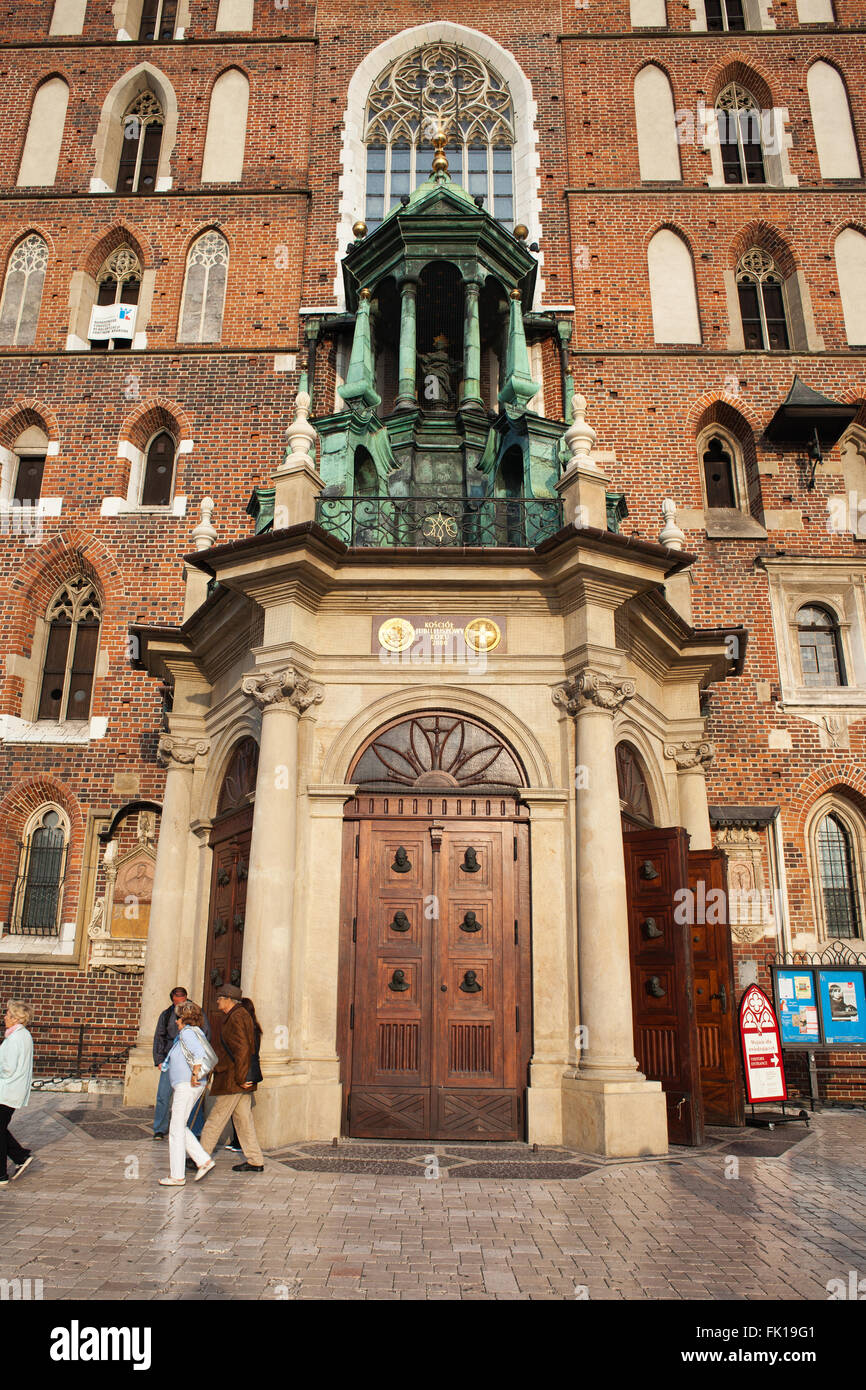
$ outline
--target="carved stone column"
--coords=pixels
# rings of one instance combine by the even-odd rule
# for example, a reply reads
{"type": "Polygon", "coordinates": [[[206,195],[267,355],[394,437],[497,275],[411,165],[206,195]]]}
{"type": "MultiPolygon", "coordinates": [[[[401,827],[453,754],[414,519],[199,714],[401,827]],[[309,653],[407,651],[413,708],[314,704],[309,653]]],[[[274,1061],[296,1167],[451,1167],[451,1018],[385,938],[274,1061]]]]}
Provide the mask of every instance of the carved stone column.
{"type": "Polygon", "coordinates": [[[170,989],[178,983],[193,991],[193,982],[178,979],[179,928],[183,915],[190,827],[193,772],[196,758],[207,754],[210,745],[207,740],[164,734],[159,739],[158,755],[167,768],[154,875],[142,993],[139,1036],[127,1063],[123,1104],[145,1104],[152,1100],[156,1087],[156,1073],[152,1059],[153,1035],[159,1013],[168,1006],[170,989]]]}
{"type": "Polygon", "coordinates": [[[714,757],[714,745],[705,741],[687,741],[682,743],[665,745],[664,752],[665,757],[675,761],[678,775],[678,795],[680,822],[690,833],[690,850],[703,850],[712,848],[712,837],[709,819],[706,786],[706,773],[714,757]]]}
{"type": "Polygon", "coordinates": [[[481,350],[479,313],[480,283],[474,280],[467,280],[464,285],[465,302],[464,317],[464,377],[462,391],[461,408],[484,408],[480,392],[481,350]]]}
{"type": "Polygon", "coordinates": [[[398,392],[394,409],[412,409],[417,405],[416,390],[417,360],[416,355],[416,315],[417,279],[413,277],[405,277],[400,284],[401,302],[401,314],[399,348],[398,381],[398,392]]]}
{"type": "Polygon", "coordinates": [[[659,1082],[647,1082],[638,1069],[634,1051],[628,913],[613,721],[614,715],[635,692],[634,681],[586,670],[553,691],[553,700],[575,720],[576,760],[580,773],[576,803],[579,1020],[585,1039],[575,1080],[564,1083],[564,1141],[590,1151],[623,1156],[667,1151],[666,1107],[659,1082]]]}
{"type": "Polygon", "coordinates": [[[255,1112],[260,1140],[266,1145],[282,1142],[279,1097],[273,1104],[266,1100],[268,1082],[285,1076],[289,1059],[288,1038],[292,1030],[290,1015],[290,971],[296,859],[298,720],[306,710],[324,698],[324,690],[292,666],[279,671],[257,673],[243,677],[242,689],[262,709],[262,727],[255,797],[246,905],[242,983],[243,993],[253,999],[263,1031],[260,1057],[266,1086],[255,1112]]]}

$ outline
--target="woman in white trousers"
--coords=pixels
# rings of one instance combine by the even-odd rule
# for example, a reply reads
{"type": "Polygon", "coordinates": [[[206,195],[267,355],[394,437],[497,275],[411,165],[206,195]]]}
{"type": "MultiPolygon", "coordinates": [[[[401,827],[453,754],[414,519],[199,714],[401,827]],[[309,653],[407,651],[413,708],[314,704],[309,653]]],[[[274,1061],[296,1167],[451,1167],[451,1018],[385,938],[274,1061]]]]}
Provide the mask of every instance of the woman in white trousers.
{"type": "Polygon", "coordinates": [[[187,1154],[196,1163],[196,1182],[216,1165],[187,1126],[189,1116],[200,1096],[207,1079],[207,1065],[205,1055],[206,1040],[201,1030],[202,1016],[199,1006],[188,1000],[182,1007],[178,1020],[178,1035],[163,1065],[167,1069],[173,1094],[169,1134],[170,1177],[158,1179],[162,1186],[185,1186],[185,1161],[187,1154]]]}

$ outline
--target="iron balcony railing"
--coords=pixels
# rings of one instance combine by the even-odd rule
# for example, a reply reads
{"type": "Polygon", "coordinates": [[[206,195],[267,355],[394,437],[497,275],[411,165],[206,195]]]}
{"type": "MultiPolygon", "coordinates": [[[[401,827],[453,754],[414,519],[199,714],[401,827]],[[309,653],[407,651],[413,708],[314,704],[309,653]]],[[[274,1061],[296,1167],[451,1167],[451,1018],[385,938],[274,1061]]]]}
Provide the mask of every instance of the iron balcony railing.
{"type": "Polygon", "coordinates": [[[346,497],[319,497],[316,506],[316,519],[322,528],[351,547],[490,547],[533,548],[560,530],[564,524],[561,499],[523,497],[507,498],[420,496],[406,497],[350,496],[346,497]]]}

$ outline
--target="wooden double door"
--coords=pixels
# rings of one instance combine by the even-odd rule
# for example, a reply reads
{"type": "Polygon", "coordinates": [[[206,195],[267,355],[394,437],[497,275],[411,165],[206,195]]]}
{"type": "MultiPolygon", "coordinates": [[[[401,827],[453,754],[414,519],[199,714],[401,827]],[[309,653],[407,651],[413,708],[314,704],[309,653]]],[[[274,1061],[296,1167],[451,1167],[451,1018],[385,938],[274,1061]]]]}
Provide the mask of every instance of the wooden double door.
{"type": "Polygon", "coordinates": [[[523,1137],[531,1029],[528,827],[524,811],[512,798],[439,797],[367,796],[350,804],[345,824],[341,980],[341,1049],[344,1089],[344,1132],[352,1136],[415,1139],[515,1140],[523,1137]]]}
{"type": "Polygon", "coordinates": [[[636,1057],[646,1078],[661,1081],[666,1098],[669,1139],[674,1143],[697,1146],[704,1141],[704,1124],[742,1125],[744,1106],[737,1047],[731,942],[726,910],[727,898],[724,856],[719,850],[689,852],[689,835],[683,828],[634,830],[623,834],[628,899],[632,995],[636,1057]]]}
{"type": "Polygon", "coordinates": [[[224,818],[215,824],[210,841],[213,854],[203,1004],[210,1026],[212,1039],[219,1038],[223,1016],[217,1007],[217,988],[228,983],[240,986],[241,982],[248,870],[252,830],[252,808],[248,807],[224,818]]]}

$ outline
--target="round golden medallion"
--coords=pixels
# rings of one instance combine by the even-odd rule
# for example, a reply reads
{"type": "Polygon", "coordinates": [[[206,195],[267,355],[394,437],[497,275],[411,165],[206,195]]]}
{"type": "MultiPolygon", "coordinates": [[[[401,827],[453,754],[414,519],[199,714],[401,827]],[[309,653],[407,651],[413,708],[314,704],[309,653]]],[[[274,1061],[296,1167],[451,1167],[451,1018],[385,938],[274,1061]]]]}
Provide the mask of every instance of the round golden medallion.
{"type": "Polygon", "coordinates": [[[391,618],[382,623],[378,632],[378,638],[380,645],[388,650],[397,652],[406,650],[414,642],[416,634],[414,627],[408,620],[400,618],[391,618]]]}
{"type": "Polygon", "coordinates": [[[496,648],[501,640],[501,631],[496,622],[491,619],[478,618],[471,621],[464,629],[463,633],[466,644],[476,652],[489,652],[496,648]]]}

